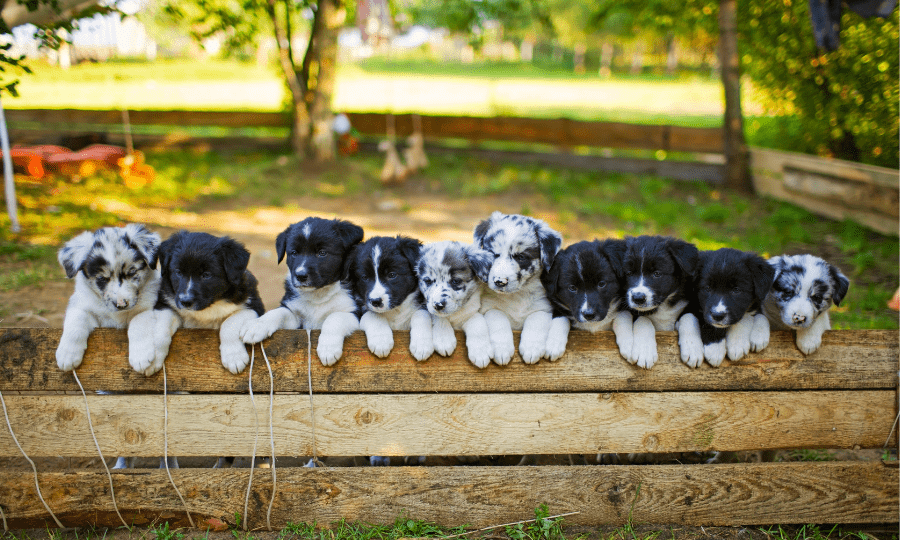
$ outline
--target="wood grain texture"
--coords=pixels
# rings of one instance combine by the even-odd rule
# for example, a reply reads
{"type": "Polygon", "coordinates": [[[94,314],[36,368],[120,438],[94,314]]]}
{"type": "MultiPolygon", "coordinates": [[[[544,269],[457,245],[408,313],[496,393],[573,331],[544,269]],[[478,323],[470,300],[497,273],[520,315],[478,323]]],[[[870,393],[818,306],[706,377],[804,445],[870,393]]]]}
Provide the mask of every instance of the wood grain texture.
{"type": "MultiPolygon", "coordinates": [[[[601,452],[657,452],[802,448],[880,448],[885,442],[896,414],[896,392],[888,390],[854,391],[651,393],[507,394],[332,394],[315,396],[315,440],[318,454],[334,456],[388,455],[473,455],[594,453],[601,452]]],[[[248,395],[170,395],[168,399],[168,455],[196,456],[251,455],[256,435],[255,415],[248,395]]],[[[93,456],[96,452],[89,430],[82,396],[12,396],[5,397],[11,422],[20,442],[30,456],[93,456]]],[[[150,456],[163,455],[163,407],[162,396],[136,395],[88,396],[93,427],[105,456],[150,456]]],[[[313,455],[309,397],[304,395],[276,395],[274,402],[274,435],[277,455],[313,455]]],[[[268,448],[268,396],[256,395],[261,448],[268,448]]],[[[0,456],[20,455],[7,431],[0,429],[0,456]]]]}
{"type": "MultiPolygon", "coordinates": [[[[425,362],[416,362],[408,353],[409,333],[395,332],[395,349],[387,360],[369,354],[363,333],[357,332],[345,341],[345,356],[333,367],[323,367],[315,356],[318,333],[313,331],[312,382],[315,393],[490,392],[582,392],[828,389],[895,389],[898,364],[898,343],[896,330],[827,331],[821,349],[806,358],[798,351],[789,332],[773,332],[770,344],[762,353],[754,353],[739,362],[725,362],[722,367],[690,369],[679,360],[676,335],[668,331],[657,335],[660,360],[650,371],[638,368],[621,359],[612,332],[591,333],[572,331],[566,353],[560,361],[526,365],[516,357],[510,365],[476,369],[466,358],[463,334],[457,334],[460,345],[449,359],[435,355],[425,362]]],[[[78,391],[73,376],[56,368],[55,351],[62,331],[58,329],[0,329],[0,391],[78,391]]],[[[179,330],[175,335],[166,365],[170,390],[198,392],[247,392],[249,374],[232,375],[220,365],[217,332],[206,330],[179,330]]],[[[79,378],[88,390],[160,393],[163,387],[161,372],[149,378],[132,371],[127,361],[127,337],[125,331],[104,329],[93,332],[84,362],[78,369],[79,378]]],[[[274,371],[276,392],[307,392],[307,339],[305,331],[279,331],[264,343],[274,371]]],[[[254,392],[268,392],[268,374],[257,347],[258,363],[253,372],[254,392]]]]}
{"type": "MultiPolygon", "coordinates": [[[[315,522],[324,527],[341,518],[389,525],[404,511],[411,517],[451,526],[481,527],[533,518],[533,508],[546,503],[552,513],[581,512],[565,519],[566,524],[590,526],[652,523],[691,525],[742,525],[823,523],[889,523],[898,521],[898,470],[875,462],[808,463],[775,464],[533,467],[303,468],[280,469],[271,524],[279,528],[290,522],[315,522]]],[[[111,506],[107,476],[99,471],[70,473],[41,473],[39,480],[46,501],[64,524],[121,526],[111,506]]],[[[188,526],[183,507],[162,470],[134,470],[112,473],[119,507],[128,522],[140,525],[167,519],[173,526],[188,526]]],[[[212,517],[234,524],[235,511],[242,513],[249,470],[180,469],[171,471],[198,524],[212,517]]],[[[0,504],[13,528],[53,526],[36,495],[31,472],[0,472],[0,504]]],[[[256,470],[247,517],[250,529],[263,529],[272,483],[267,470],[256,470]]]]}

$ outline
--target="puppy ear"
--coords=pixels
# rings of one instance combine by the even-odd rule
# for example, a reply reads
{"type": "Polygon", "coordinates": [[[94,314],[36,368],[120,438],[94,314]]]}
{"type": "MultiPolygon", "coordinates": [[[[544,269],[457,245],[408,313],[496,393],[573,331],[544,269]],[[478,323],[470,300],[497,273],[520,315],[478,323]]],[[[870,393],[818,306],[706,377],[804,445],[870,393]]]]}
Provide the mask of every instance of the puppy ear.
{"type": "Polygon", "coordinates": [[[158,258],[157,253],[161,240],[159,235],[148,230],[144,225],[138,224],[129,224],[125,226],[126,239],[141,255],[147,262],[149,268],[156,268],[158,258]]]}
{"type": "Polygon", "coordinates": [[[542,283],[545,289],[548,298],[552,303],[558,289],[558,282],[561,271],[562,263],[568,255],[565,253],[560,253],[558,257],[555,258],[553,263],[547,272],[543,272],[540,277],[542,283]]]}
{"type": "Polygon", "coordinates": [[[250,253],[242,244],[235,240],[228,237],[224,237],[219,240],[217,250],[220,254],[224,269],[228,280],[231,284],[236,285],[240,284],[249,264],[250,253]]]}
{"type": "Polygon", "coordinates": [[[499,220],[503,215],[500,211],[494,211],[489,218],[479,223],[473,231],[473,236],[477,247],[484,248],[484,239],[488,231],[491,227],[495,220],[499,220]]]}
{"type": "Polygon", "coordinates": [[[350,250],[345,257],[344,262],[342,282],[347,283],[355,281],[354,277],[356,264],[357,253],[359,245],[355,245],[350,250]]]}
{"type": "Polygon", "coordinates": [[[561,234],[550,228],[543,220],[535,220],[534,228],[537,235],[540,247],[542,267],[545,269],[552,267],[554,258],[561,248],[562,240],[561,234]]]}
{"type": "Polygon", "coordinates": [[[86,259],[92,249],[94,242],[94,232],[85,231],[67,242],[58,252],[58,260],[64,269],[66,273],[67,278],[71,279],[82,269],[86,259]]]}
{"type": "Polygon", "coordinates": [[[464,252],[467,260],[470,266],[478,279],[485,283],[488,281],[491,268],[494,258],[493,254],[489,252],[479,248],[474,245],[470,245],[465,248],[464,252]]]}
{"type": "Polygon", "coordinates": [[[624,276],[625,271],[624,266],[624,261],[626,250],[626,244],[625,240],[608,239],[600,243],[600,251],[606,258],[616,276],[620,278],[624,276]]]}
{"type": "Polygon", "coordinates": [[[832,295],[832,299],[835,305],[839,306],[848,291],[850,282],[848,278],[835,266],[829,264],[829,273],[834,289],[832,295]]]}
{"type": "Polygon", "coordinates": [[[764,259],[756,254],[752,254],[745,262],[753,280],[755,296],[761,301],[765,299],[772,285],[775,275],[775,268],[764,259]]]}
{"type": "Polygon", "coordinates": [[[699,250],[692,244],[682,240],[676,239],[669,239],[667,243],[667,250],[673,258],[678,266],[685,275],[693,275],[698,269],[700,262],[699,250]]]}
{"type": "Polygon", "coordinates": [[[276,239],[276,243],[277,261],[278,265],[284,259],[286,252],[287,244],[287,240],[289,232],[292,226],[290,226],[282,232],[277,235],[276,239]]]}
{"type": "Polygon", "coordinates": [[[185,231],[180,231],[170,236],[167,240],[162,242],[157,250],[157,255],[162,275],[167,275],[169,270],[169,266],[173,253],[178,245],[182,242],[183,238],[186,233],[185,231]]]}
{"type": "Polygon", "coordinates": [[[776,256],[768,259],[767,261],[770,266],[772,266],[775,271],[773,278],[773,283],[777,280],[783,269],[784,265],[783,256],[776,256]]]}
{"type": "Polygon", "coordinates": [[[364,232],[362,228],[346,220],[335,220],[338,233],[344,244],[344,251],[361,242],[364,236],[364,232]]]}
{"type": "Polygon", "coordinates": [[[420,256],[423,245],[419,240],[401,236],[397,237],[400,251],[409,262],[412,268],[414,268],[420,256]]]}

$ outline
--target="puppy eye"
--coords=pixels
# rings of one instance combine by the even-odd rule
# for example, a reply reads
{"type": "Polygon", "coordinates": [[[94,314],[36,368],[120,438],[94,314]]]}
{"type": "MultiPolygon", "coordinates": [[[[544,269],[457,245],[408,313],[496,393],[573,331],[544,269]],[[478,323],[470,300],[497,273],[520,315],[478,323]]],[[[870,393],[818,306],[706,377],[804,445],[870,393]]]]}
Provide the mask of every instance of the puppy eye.
{"type": "Polygon", "coordinates": [[[425,285],[430,286],[433,282],[434,281],[430,278],[424,277],[426,278],[422,278],[422,281],[425,285]]]}
{"type": "Polygon", "coordinates": [[[462,280],[459,278],[453,278],[452,280],[451,278],[450,284],[453,286],[458,286],[462,284],[462,280]]]}
{"type": "Polygon", "coordinates": [[[743,291],[738,287],[734,287],[732,290],[733,293],[738,294],[743,291]]]}
{"type": "Polygon", "coordinates": [[[810,298],[815,302],[818,303],[822,301],[823,297],[822,295],[815,295],[810,298]]]}
{"type": "Polygon", "coordinates": [[[626,276],[630,276],[634,274],[634,272],[633,271],[629,269],[630,270],[626,270],[625,273],[626,276]]]}
{"type": "Polygon", "coordinates": [[[599,281],[598,288],[602,289],[608,284],[604,281],[601,281],[600,283],[599,281]]]}
{"type": "Polygon", "coordinates": [[[574,285],[569,285],[568,288],[569,291],[575,293],[573,292],[577,292],[577,287],[574,285]]]}
{"type": "Polygon", "coordinates": [[[393,279],[397,277],[397,273],[395,272],[390,272],[387,274],[387,278],[389,279],[393,279]]]}
{"type": "Polygon", "coordinates": [[[518,253],[512,256],[517,261],[522,261],[527,259],[527,256],[523,253],[518,253]]]}
{"type": "Polygon", "coordinates": [[[208,272],[205,272],[201,275],[202,279],[207,280],[212,278],[212,273],[207,271],[208,272]]]}
{"type": "Polygon", "coordinates": [[[173,272],[175,276],[181,277],[182,274],[180,270],[179,269],[175,269],[173,272]]]}
{"type": "Polygon", "coordinates": [[[297,251],[292,249],[289,254],[291,256],[295,256],[297,255],[297,251]]]}
{"type": "Polygon", "coordinates": [[[655,278],[659,278],[662,276],[661,272],[657,271],[656,271],[651,275],[655,278]]]}
{"type": "Polygon", "coordinates": [[[493,255],[495,259],[499,258],[499,254],[497,253],[493,254],[493,255]]]}
{"type": "Polygon", "coordinates": [[[317,256],[320,257],[324,257],[328,254],[327,253],[325,249],[321,249],[317,252],[317,256]]]}
{"type": "Polygon", "coordinates": [[[136,276],[137,274],[137,269],[132,269],[128,271],[126,275],[127,278],[132,278],[136,276]]]}

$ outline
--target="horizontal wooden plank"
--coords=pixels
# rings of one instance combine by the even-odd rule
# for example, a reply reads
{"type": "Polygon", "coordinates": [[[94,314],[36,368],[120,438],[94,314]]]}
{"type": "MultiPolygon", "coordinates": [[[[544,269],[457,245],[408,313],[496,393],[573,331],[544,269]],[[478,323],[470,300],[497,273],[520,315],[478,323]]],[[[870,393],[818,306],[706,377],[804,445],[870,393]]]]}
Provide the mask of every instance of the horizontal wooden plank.
{"type": "MultiPolygon", "coordinates": [[[[334,394],[314,396],[316,450],[322,455],[349,456],[544,454],[615,452],[657,452],[802,448],[880,448],[886,441],[896,414],[896,392],[887,390],[853,391],[553,394],[334,394]]],[[[169,454],[187,456],[250,455],[256,439],[256,417],[248,395],[170,395],[168,399],[169,454]]],[[[10,420],[25,451],[31,456],[91,456],[97,453],[89,430],[82,396],[67,395],[35,396],[8,395],[6,401],[10,420]]],[[[137,395],[88,396],[94,430],[105,455],[152,457],[163,454],[163,396],[137,395]]],[[[274,397],[273,423],[276,452],[280,455],[313,455],[310,399],[301,393],[274,397]]],[[[268,395],[255,395],[262,439],[268,439],[268,395]]],[[[0,429],[0,456],[14,456],[20,454],[6,430],[0,429]]]]}
{"type": "MultiPolygon", "coordinates": [[[[871,462],[801,463],[710,465],[515,467],[282,468],[277,471],[277,489],[271,516],[272,526],[279,529],[289,522],[313,522],[326,527],[340,519],[390,525],[400,514],[448,526],[484,527],[533,518],[533,508],[546,503],[552,513],[580,512],[565,518],[564,524],[585,526],[620,525],[627,523],[675,524],[699,526],[828,523],[895,523],[898,519],[898,469],[871,462]]],[[[43,473],[38,476],[45,500],[64,525],[121,526],[112,507],[107,477],[99,471],[70,473],[43,473]]],[[[211,518],[235,525],[235,513],[241,514],[250,470],[173,469],[172,475],[201,531],[211,518]]],[[[164,521],[180,527],[189,526],[184,510],[163,470],[134,470],[112,473],[117,503],[127,522],[140,525],[164,521]]],[[[0,503],[12,528],[42,528],[54,526],[36,495],[32,472],[0,472],[0,503]]],[[[273,484],[268,470],[255,471],[246,519],[250,530],[263,529],[273,484]]]]}
{"type": "MultiPolygon", "coordinates": [[[[211,126],[232,128],[255,127],[289,127],[289,117],[286,113],[266,111],[238,111],[160,110],[129,110],[129,120],[132,125],[211,126]]],[[[7,119],[11,129],[15,129],[17,124],[26,123],[46,125],[123,125],[122,110],[47,109],[11,109],[6,111],[7,119]]]]}
{"type": "MultiPolygon", "coordinates": [[[[368,352],[364,335],[360,331],[346,339],[344,357],[333,367],[323,367],[315,355],[318,332],[313,332],[312,384],[315,393],[464,392],[578,392],[826,389],[896,389],[899,346],[895,330],[869,330],[861,331],[830,331],[824,335],[822,348],[806,358],[796,347],[791,333],[773,331],[769,347],[738,362],[726,362],[717,369],[706,365],[694,370],[680,362],[676,336],[669,331],[657,334],[660,361],[649,371],[630,365],[619,355],[612,332],[589,333],[572,331],[566,353],[560,361],[526,365],[516,357],[509,366],[477,369],[466,359],[463,334],[457,334],[459,346],[449,359],[435,355],[426,362],[417,362],[408,353],[409,336],[406,332],[395,332],[395,347],[389,359],[378,359],[368,352]]],[[[56,368],[55,351],[62,331],[58,329],[14,328],[0,330],[0,391],[32,390],[77,391],[73,376],[56,368]]],[[[208,330],[180,330],[175,334],[166,365],[170,390],[204,392],[247,392],[248,374],[232,375],[220,365],[217,332],[208,330]]],[[[77,370],[85,388],[124,392],[160,392],[163,386],[161,373],[146,378],[129,367],[126,331],[103,329],[93,332],[83,364],[77,370]]],[[[306,331],[279,331],[264,343],[274,371],[276,392],[308,392],[306,331]]],[[[267,392],[270,380],[262,362],[253,371],[253,387],[256,392],[267,392]]]]}

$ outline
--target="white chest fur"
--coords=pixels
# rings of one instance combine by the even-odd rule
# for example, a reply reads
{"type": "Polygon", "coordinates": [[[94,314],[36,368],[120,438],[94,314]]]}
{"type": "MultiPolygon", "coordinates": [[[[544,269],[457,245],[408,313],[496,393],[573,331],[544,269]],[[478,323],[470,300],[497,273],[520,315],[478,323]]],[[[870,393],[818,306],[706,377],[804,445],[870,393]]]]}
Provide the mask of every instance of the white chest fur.
{"type": "Polygon", "coordinates": [[[297,296],[285,305],[302,320],[302,328],[311,329],[321,329],[326,318],[333,313],[343,312],[348,313],[354,313],[357,307],[355,302],[348,292],[341,285],[339,281],[325,287],[309,290],[297,290],[297,296]]]}
{"type": "Polygon", "coordinates": [[[182,318],[184,328],[192,328],[219,329],[223,321],[236,312],[245,308],[240,304],[236,304],[224,300],[220,300],[215,302],[208,307],[200,311],[184,310],[177,310],[178,315],[182,318]]]}
{"type": "Polygon", "coordinates": [[[410,330],[411,320],[414,313],[422,308],[416,300],[417,292],[409,295],[401,304],[394,308],[380,314],[388,323],[392,330],[410,330]]]}
{"type": "Polygon", "coordinates": [[[688,300],[682,300],[678,302],[673,306],[669,305],[668,298],[659,307],[655,313],[648,317],[653,324],[656,331],[673,331],[675,328],[675,324],[681,314],[687,306],[688,300]]]}
{"type": "Polygon", "coordinates": [[[546,296],[546,292],[540,280],[535,276],[526,283],[521,290],[511,294],[498,294],[486,286],[482,299],[480,312],[485,313],[493,308],[505,313],[509,319],[513,330],[521,330],[525,320],[529,315],[538,312],[552,313],[552,307],[546,296]]]}

